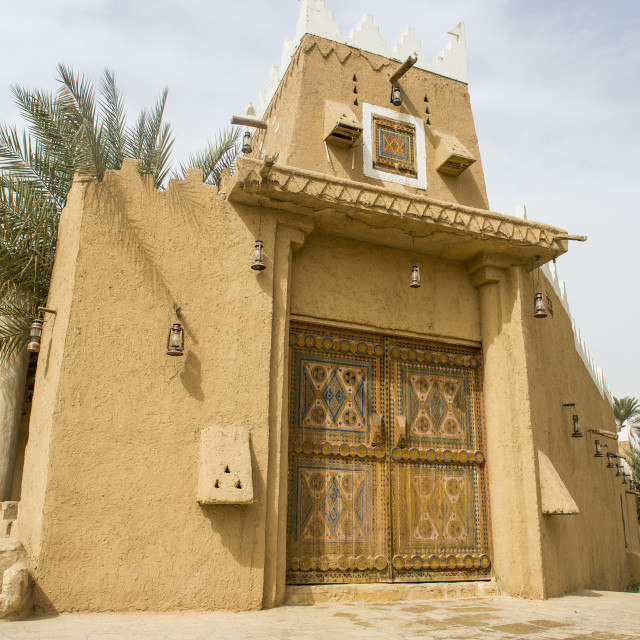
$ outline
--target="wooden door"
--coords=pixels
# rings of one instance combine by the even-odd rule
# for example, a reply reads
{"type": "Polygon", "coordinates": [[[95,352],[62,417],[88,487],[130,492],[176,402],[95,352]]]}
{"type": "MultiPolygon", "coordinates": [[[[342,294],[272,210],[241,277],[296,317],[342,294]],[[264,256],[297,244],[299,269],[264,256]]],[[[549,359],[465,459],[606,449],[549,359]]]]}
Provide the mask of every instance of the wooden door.
{"type": "Polygon", "coordinates": [[[480,579],[489,577],[490,568],[487,496],[484,469],[485,458],[482,423],[481,363],[478,350],[387,339],[389,380],[389,420],[391,440],[390,462],[392,536],[393,581],[439,581],[480,579]]]}
{"type": "Polygon", "coordinates": [[[481,413],[480,358],[477,350],[415,344],[371,334],[337,331],[309,325],[293,325],[290,332],[289,477],[287,582],[292,583],[326,583],[456,580],[488,578],[489,566],[481,413]]]}

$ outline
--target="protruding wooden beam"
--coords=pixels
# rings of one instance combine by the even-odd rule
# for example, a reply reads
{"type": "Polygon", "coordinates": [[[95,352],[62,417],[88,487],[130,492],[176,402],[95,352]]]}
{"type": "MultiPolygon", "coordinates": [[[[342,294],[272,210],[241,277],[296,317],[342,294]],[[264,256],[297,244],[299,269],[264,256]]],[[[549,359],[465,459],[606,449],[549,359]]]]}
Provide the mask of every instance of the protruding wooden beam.
{"type": "Polygon", "coordinates": [[[416,64],[417,60],[417,56],[409,56],[391,77],[389,81],[393,84],[397,82],[410,68],[416,64]]]}
{"type": "Polygon", "coordinates": [[[231,124],[236,125],[256,128],[259,129],[267,129],[268,126],[266,122],[264,121],[249,117],[233,116],[231,120],[231,124]]]}
{"type": "Polygon", "coordinates": [[[561,234],[555,236],[556,239],[583,242],[587,241],[588,237],[583,235],[561,234]]]}

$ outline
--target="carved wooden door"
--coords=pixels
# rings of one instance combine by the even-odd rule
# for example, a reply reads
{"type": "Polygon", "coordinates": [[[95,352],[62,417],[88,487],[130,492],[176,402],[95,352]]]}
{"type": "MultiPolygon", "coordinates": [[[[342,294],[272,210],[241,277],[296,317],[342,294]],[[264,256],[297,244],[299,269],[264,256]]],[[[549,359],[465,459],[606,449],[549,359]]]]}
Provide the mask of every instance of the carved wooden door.
{"type": "Polygon", "coordinates": [[[394,581],[439,581],[480,579],[489,577],[489,527],[484,466],[485,461],[482,422],[481,364],[478,350],[387,339],[390,432],[391,438],[390,462],[393,568],[394,581]]]}
{"type": "Polygon", "coordinates": [[[487,513],[484,489],[481,414],[480,360],[477,350],[415,344],[365,333],[341,332],[310,325],[292,325],[290,333],[289,478],[287,582],[292,583],[324,583],[454,580],[486,578],[489,572],[487,513]]]}

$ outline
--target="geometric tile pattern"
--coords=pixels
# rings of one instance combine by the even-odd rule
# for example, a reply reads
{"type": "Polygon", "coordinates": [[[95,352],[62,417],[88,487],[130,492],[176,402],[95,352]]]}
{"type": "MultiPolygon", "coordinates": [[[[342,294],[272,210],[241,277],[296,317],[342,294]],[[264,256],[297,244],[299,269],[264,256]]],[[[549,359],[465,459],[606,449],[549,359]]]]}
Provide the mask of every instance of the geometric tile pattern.
{"type": "Polygon", "coordinates": [[[289,339],[289,444],[287,580],[292,583],[423,581],[484,579],[490,575],[488,500],[486,489],[481,382],[482,368],[479,350],[292,324],[289,339]],[[370,432],[371,413],[382,415],[382,442],[370,432]],[[406,447],[398,447],[395,430],[406,423],[406,447]]]}
{"type": "Polygon", "coordinates": [[[373,157],[373,168],[393,173],[413,177],[417,177],[417,169],[415,153],[415,139],[416,133],[415,128],[412,124],[373,115],[372,120],[372,138],[374,142],[373,157]]]}

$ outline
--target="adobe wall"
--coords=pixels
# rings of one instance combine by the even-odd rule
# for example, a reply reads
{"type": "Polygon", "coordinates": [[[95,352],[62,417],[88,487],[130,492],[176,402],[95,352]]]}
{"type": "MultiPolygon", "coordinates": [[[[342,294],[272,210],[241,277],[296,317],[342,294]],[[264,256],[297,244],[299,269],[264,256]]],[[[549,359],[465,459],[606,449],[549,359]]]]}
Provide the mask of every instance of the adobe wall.
{"type": "MultiPolygon", "coordinates": [[[[427,196],[482,209],[489,208],[467,84],[416,68],[410,69],[399,81],[403,94],[403,104],[397,108],[390,103],[391,85],[388,79],[401,64],[388,58],[308,34],[303,39],[263,117],[271,123],[266,131],[257,131],[253,140],[253,158],[279,151],[279,163],[351,180],[383,186],[385,182],[363,175],[362,135],[351,150],[324,144],[325,100],[331,100],[348,107],[363,125],[363,102],[388,108],[400,114],[406,113],[424,120],[427,163],[427,196]],[[477,160],[458,177],[437,172],[434,160],[435,149],[439,142],[438,133],[455,135],[477,160]]],[[[426,193],[411,187],[401,187],[409,192],[426,193]]]]}
{"type": "MultiPolygon", "coordinates": [[[[483,347],[485,423],[494,574],[508,594],[540,598],[580,587],[623,588],[629,577],[619,501],[626,498],[613,474],[593,454],[591,440],[570,438],[571,418],[561,408],[562,402],[575,402],[584,425],[612,428],[612,412],[575,349],[571,322],[556,298],[553,317],[533,321],[530,277],[513,259],[480,253],[466,264],[419,252],[422,286],[414,291],[408,285],[412,253],[385,245],[387,231],[377,226],[379,244],[314,232],[310,208],[305,215],[258,198],[241,179],[251,166],[239,166],[237,180],[224,180],[220,191],[202,183],[197,171],[160,193],[128,160],[120,172],[109,172],[101,184],[75,184],[63,216],[49,304],[58,314],[45,323],[26,455],[19,525],[36,583],[35,602],[42,610],[249,609],[276,605],[283,601],[286,549],[288,321],[290,317],[479,345],[483,347]],[[245,506],[200,506],[196,502],[201,431],[208,426],[248,430],[255,502],[245,506]],[[547,454],[581,510],[579,515],[542,516],[537,450],[547,454]],[[186,330],[185,357],[172,359],[165,354],[168,327],[179,318],[186,330]],[[258,274],[248,268],[259,228],[265,244],[266,271],[258,274]],[[261,206],[249,206],[225,197],[242,189],[261,206]],[[177,319],[173,304],[182,307],[177,319]]],[[[627,515],[627,545],[638,538],[627,515]]]]}
{"type": "Polygon", "coordinates": [[[269,373],[277,370],[270,344],[285,344],[286,300],[279,289],[284,272],[286,284],[291,243],[302,239],[300,231],[265,213],[261,223],[268,269],[259,274],[249,268],[260,222],[258,212],[232,206],[195,172],[159,193],[148,178],[138,174],[134,162],[127,161],[120,172],[108,172],[101,184],[76,185],[63,214],[59,247],[48,306],[58,309],[56,320],[45,325],[26,457],[19,525],[36,583],[34,601],[41,610],[81,610],[251,609],[262,607],[265,564],[265,534],[268,530],[267,502],[277,500],[267,489],[270,423],[280,418],[270,401],[270,390],[278,385],[269,373]],[[208,425],[250,430],[255,503],[245,506],[201,506],[196,502],[200,433],[208,425]],[[175,320],[174,303],[181,307],[180,319],[185,329],[185,357],[166,356],[167,329],[175,320]]]}
{"type": "Polygon", "coordinates": [[[421,286],[418,290],[409,288],[412,259],[412,253],[324,234],[312,233],[307,239],[303,248],[294,255],[291,288],[291,314],[315,321],[328,320],[334,322],[351,324],[377,332],[394,331],[419,336],[462,341],[478,345],[480,340],[478,297],[463,264],[420,254],[418,259],[421,275],[421,286]]]}
{"type": "MultiPolygon", "coordinates": [[[[627,499],[620,477],[616,477],[614,469],[606,469],[607,458],[595,458],[595,438],[608,447],[602,451],[618,452],[617,442],[585,431],[592,428],[615,432],[615,420],[610,402],[597,385],[574,345],[574,329],[562,301],[548,283],[545,289],[552,300],[553,313],[544,319],[534,319],[532,301],[529,313],[525,314],[524,330],[527,337],[527,357],[532,421],[535,446],[549,458],[578,507],[579,515],[543,515],[541,519],[541,534],[545,581],[545,596],[550,597],[581,588],[617,590],[626,588],[630,581],[625,548],[636,551],[640,548],[637,518],[629,518],[627,499]],[[584,438],[571,438],[573,409],[562,409],[562,403],[575,403],[584,438]]],[[[523,284],[525,295],[533,301],[533,286],[530,276],[523,284]]]]}

